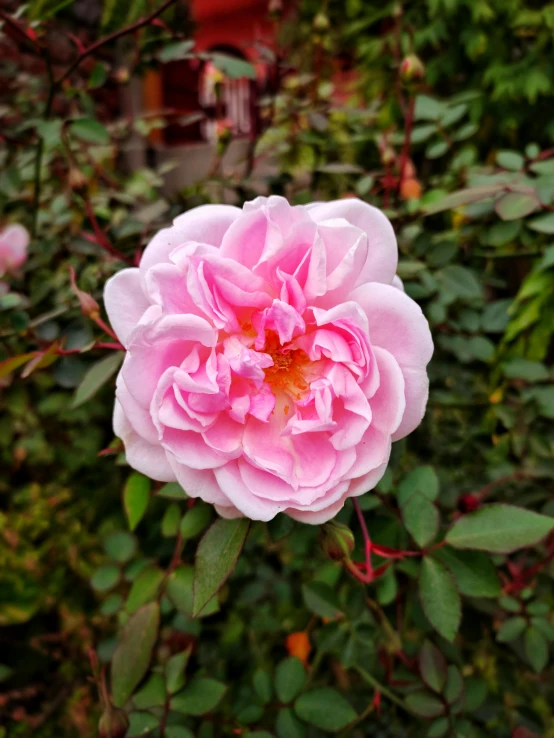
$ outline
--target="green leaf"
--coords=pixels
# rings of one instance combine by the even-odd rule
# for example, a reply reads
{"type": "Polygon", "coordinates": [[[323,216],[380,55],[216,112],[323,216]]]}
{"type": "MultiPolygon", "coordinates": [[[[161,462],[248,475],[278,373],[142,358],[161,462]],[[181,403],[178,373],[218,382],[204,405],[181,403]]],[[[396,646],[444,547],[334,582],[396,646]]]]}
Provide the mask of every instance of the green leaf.
{"type": "Polygon", "coordinates": [[[181,511],[178,503],[174,503],[169,505],[164,514],[161,525],[161,532],[163,537],[175,537],[179,531],[179,527],[181,520],[181,511]]]}
{"type": "Polygon", "coordinates": [[[126,603],[126,608],[129,613],[133,613],[140,607],[156,598],[161,584],[164,579],[164,572],[160,569],[156,567],[148,567],[139,574],[134,581],[126,603]]]}
{"type": "Polygon", "coordinates": [[[405,702],[409,709],[417,715],[421,717],[430,718],[434,718],[443,715],[445,711],[445,707],[440,699],[430,692],[421,690],[410,694],[405,698],[405,702]]]}
{"type": "Polygon", "coordinates": [[[473,272],[466,268],[459,265],[450,265],[445,267],[436,274],[442,283],[446,292],[451,295],[463,300],[481,300],[483,295],[483,286],[481,282],[473,272]]]}
{"type": "Polygon", "coordinates": [[[495,203],[495,210],[498,216],[504,221],[514,221],[528,215],[540,207],[540,203],[538,197],[533,194],[510,192],[499,198],[495,203]]]}
{"type": "Polygon", "coordinates": [[[160,616],[158,603],[154,602],[146,605],[130,616],[124,628],[121,640],[113,656],[111,670],[112,699],[115,706],[123,707],[147,671],[158,634],[160,616]]]}
{"type": "Polygon", "coordinates": [[[435,692],[440,693],[445,685],[447,674],[447,664],[445,659],[441,652],[429,641],[425,641],[419,653],[419,667],[422,678],[426,685],[435,692]]]}
{"type": "Polygon", "coordinates": [[[531,617],[531,624],[536,628],[549,640],[554,642],[554,625],[550,621],[545,618],[541,617],[531,617]]]}
{"type": "Polygon", "coordinates": [[[141,520],[147,508],[150,496],[150,482],[148,478],[138,473],[134,472],[128,478],[124,489],[123,496],[124,507],[130,529],[133,531],[141,520]]]}
{"type": "Polygon", "coordinates": [[[116,372],[123,360],[123,352],[119,351],[114,351],[106,357],[92,365],[85,374],[75,393],[71,406],[73,408],[77,408],[93,397],[100,389],[116,372]]]}
{"type": "Polygon", "coordinates": [[[123,607],[123,598],[121,594],[117,593],[111,593],[103,602],[100,609],[101,613],[108,616],[114,614],[123,607]]]}
{"type": "Polygon", "coordinates": [[[458,549],[478,549],[496,553],[508,553],[523,547],[536,544],[548,534],[554,527],[554,519],[536,513],[526,509],[504,504],[491,504],[458,519],[451,528],[446,537],[446,542],[458,549]]]}
{"type": "Polygon", "coordinates": [[[414,115],[414,120],[438,120],[444,112],[444,106],[440,101],[425,95],[418,95],[415,102],[414,115]]]}
{"type": "Polygon", "coordinates": [[[305,604],[308,609],[315,614],[321,617],[330,618],[335,618],[342,613],[339,604],[337,595],[333,588],[323,582],[314,581],[302,586],[302,592],[305,604]]]}
{"type": "Polygon", "coordinates": [[[278,711],[276,726],[276,731],[279,738],[305,738],[306,732],[305,726],[298,720],[291,708],[284,708],[278,711]]]}
{"type": "Polygon", "coordinates": [[[136,551],[137,543],[135,537],[124,531],[117,531],[108,535],[104,540],[104,548],[109,557],[114,561],[121,563],[125,563],[131,559],[136,551]]]}
{"type": "Polygon", "coordinates": [[[523,168],[525,161],[524,157],[517,152],[504,150],[497,152],[496,159],[498,166],[511,171],[518,171],[523,168]]]}
{"type": "Polygon", "coordinates": [[[448,666],[446,685],[444,689],[444,696],[448,703],[452,704],[458,701],[461,697],[463,693],[464,683],[462,675],[458,667],[454,665],[448,666]]]}
{"type": "Polygon", "coordinates": [[[496,640],[500,642],[510,642],[520,637],[526,628],[528,623],[524,617],[518,616],[519,617],[510,618],[503,622],[496,634],[496,640]]]}
{"type": "Polygon", "coordinates": [[[411,137],[411,142],[415,144],[424,142],[432,135],[437,131],[437,126],[434,124],[422,124],[424,125],[414,126],[411,137]]]}
{"type": "Polygon", "coordinates": [[[110,143],[110,138],[107,129],[97,120],[90,118],[80,118],[70,124],[69,129],[72,135],[88,143],[104,145],[110,143]]]}
{"type": "Polygon", "coordinates": [[[164,63],[188,58],[195,45],[195,40],[186,40],[166,44],[160,51],[158,54],[158,60],[164,63]]]}
{"type": "Polygon", "coordinates": [[[277,541],[287,536],[292,530],[295,524],[294,520],[287,515],[280,513],[267,523],[267,527],[270,535],[273,541],[277,541]]]}
{"type": "Polygon", "coordinates": [[[530,169],[533,173],[540,175],[554,175],[554,159],[548,159],[550,160],[539,161],[531,164],[530,169]]]}
{"type": "Polygon", "coordinates": [[[292,701],[300,692],[304,686],[305,680],[305,670],[303,664],[298,658],[292,656],[280,662],[276,668],[275,675],[275,687],[278,699],[281,703],[286,704],[292,701]]]}
{"type": "Polygon", "coordinates": [[[261,702],[265,705],[271,701],[273,690],[271,675],[265,670],[261,669],[257,669],[253,676],[253,683],[254,689],[261,702]]]}
{"type": "Polygon", "coordinates": [[[147,682],[139,691],[134,694],[133,699],[134,706],[139,710],[149,709],[155,707],[160,707],[164,705],[166,698],[166,691],[164,677],[160,674],[155,673],[151,675],[147,682]]]}
{"type": "Polygon", "coordinates": [[[182,500],[187,499],[187,495],[181,486],[176,482],[169,482],[162,487],[156,494],[156,496],[171,499],[182,500]]]}
{"type": "Polygon", "coordinates": [[[248,533],[250,521],[245,518],[239,518],[233,520],[219,519],[210,527],[200,542],[196,553],[193,589],[193,601],[192,616],[196,617],[212,597],[218,592],[234,569],[248,533]]]}
{"type": "Polygon", "coordinates": [[[213,64],[228,77],[231,79],[236,79],[244,77],[251,79],[256,79],[256,72],[254,66],[245,60],[225,54],[217,52],[210,53],[213,64]]]}
{"type": "MultiPolygon", "coordinates": [[[[167,583],[166,592],[170,600],[179,612],[184,613],[187,617],[192,618],[194,568],[190,565],[182,565],[175,570],[170,576],[167,583]]],[[[215,595],[206,605],[202,610],[200,617],[206,617],[219,611],[219,605],[217,597],[215,595]]]]}
{"type": "Polygon", "coordinates": [[[165,729],[165,738],[195,738],[195,737],[191,730],[190,730],[184,726],[178,725],[167,725],[165,729]]]}
{"type": "Polygon", "coordinates": [[[536,382],[547,381],[550,377],[549,372],[546,366],[540,362],[534,361],[519,357],[515,357],[505,361],[501,365],[502,372],[507,378],[514,379],[522,379],[528,382],[536,382]]]}
{"type": "Polygon", "coordinates": [[[427,734],[427,738],[441,738],[446,735],[449,728],[449,720],[445,716],[434,721],[431,725],[427,734]]]}
{"type": "Polygon", "coordinates": [[[181,522],[180,529],[181,536],[185,540],[198,536],[207,526],[211,518],[211,510],[209,505],[197,504],[194,507],[186,512],[181,522]]]}
{"type": "Polygon", "coordinates": [[[549,235],[554,234],[554,212],[550,212],[546,214],[541,215],[533,219],[526,224],[530,229],[540,233],[547,234],[549,235]]]}
{"type": "Polygon", "coordinates": [[[448,151],[449,147],[449,143],[445,140],[442,139],[438,141],[428,145],[425,151],[425,156],[429,159],[433,159],[438,158],[442,156],[448,151]]]}
{"type": "Polygon", "coordinates": [[[192,646],[184,651],[171,656],[166,663],[165,668],[167,692],[172,695],[179,691],[184,686],[185,680],[185,672],[190,656],[192,646]]]}
{"type": "Polygon", "coordinates": [[[170,705],[172,710],[189,715],[202,715],[214,709],[223,697],[227,688],[223,683],[210,678],[196,676],[191,681],[184,689],[172,698],[170,705]]]}
{"type": "Polygon", "coordinates": [[[494,196],[505,189],[505,185],[496,184],[492,185],[481,185],[457,191],[431,203],[424,208],[424,214],[429,215],[434,214],[484,200],[494,196]]]}
{"type": "Polygon", "coordinates": [[[527,659],[535,671],[539,674],[546,666],[549,659],[549,647],[548,642],[544,635],[535,626],[531,626],[525,631],[524,642],[524,648],[527,659]]]}
{"type": "Polygon", "coordinates": [[[478,551],[457,551],[445,546],[435,552],[436,557],[445,564],[453,575],[460,593],[467,596],[476,597],[496,597],[500,595],[501,589],[495,567],[486,553],[478,551]]]}
{"type": "Polygon", "coordinates": [[[445,639],[452,641],[457,631],[461,616],[461,609],[460,596],[456,588],[453,578],[444,565],[432,557],[426,556],[422,562],[419,581],[419,593],[424,611],[430,623],[445,639]]]}
{"type": "Polygon", "coordinates": [[[421,494],[418,493],[411,497],[408,502],[401,507],[403,521],[406,528],[420,548],[424,547],[428,544],[436,537],[439,526],[439,514],[437,509],[434,504],[421,494]]]}
{"type": "Polygon", "coordinates": [[[91,585],[96,591],[103,592],[109,591],[111,589],[119,582],[120,576],[120,571],[117,566],[109,565],[105,565],[97,569],[94,573],[91,579],[91,585]]]}
{"type": "Polygon", "coordinates": [[[406,504],[415,495],[419,493],[431,501],[435,500],[439,493],[439,481],[435,471],[432,466],[420,466],[406,474],[398,486],[397,497],[400,505],[406,504]]]}
{"type": "Polygon", "coordinates": [[[129,716],[129,727],[127,733],[125,734],[126,738],[137,738],[145,735],[158,727],[162,718],[145,712],[132,712],[129,716]]]}
{"type": "Polygon", "coordinates": [[[357,717],[356,712],[340,693],[333,689],[324,687],[310,691],[300,696],[295,702],[294,709],[298,717],[308,723],[328,732],[337,732],[343,729],[357,717]]]}
{"type": "Polygon", "coordinates": [[[88,85],[89,89],[96,89],[103,86],[107,79],[108,75],[108,69],[107,65],[103,62],[98,61],[93,68],[88,81],[88,85]]]}

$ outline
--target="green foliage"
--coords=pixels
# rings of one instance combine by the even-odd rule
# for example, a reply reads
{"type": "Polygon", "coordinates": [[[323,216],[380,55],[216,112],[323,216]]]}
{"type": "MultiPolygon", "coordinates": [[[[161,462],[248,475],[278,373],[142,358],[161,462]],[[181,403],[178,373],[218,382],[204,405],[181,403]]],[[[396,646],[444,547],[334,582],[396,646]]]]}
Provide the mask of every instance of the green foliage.
{"type": "MultiPolygon", "coordinates": [[[[80,36],[69,2],[34,0],[21,9],[17,22],[39,34],[40,54],[22,38],[1,60],[0,192],[2,222],[18,221],[34,232],[28,261],[0,296],[0,487],[0,623],[4,647],[0,667],[0,735],[12,738],[94,737],[104,705],[90,682],[89,648],[95,648],[100,664],[91,666],[97,683],[104,666],[110,699],[130,716],[129,737],[208,738],[241,735],[252,738],[319,738],[324,735],[489,738],[519,738],[518,728],[554,738],[552,575],[554,400],[552,353],[554,334],[554,170],[552,113],[554,4],[520,0],[432,0],[416,3],[303,0],[290,20],[278,21],[281,51],[257,48],[269,67],[252,159],[272,158],[269,171],[212,169],[211,180],[174,194],[164,181],[171,164],[129,171],[124,157],[131,141],[163,131],[169,119],[109,114],[109,100],[123,98],[126,77],[172,62],[211,60],[228,78],[255,80],[257,65],[218,51],[198,54],[183,15],[168,8],[159,27],[150,25],[91,56],[56,89],[50,110],[45,55],[56,34],[80,36]],[[371,562],[376,581],[365,585],[340,564],[326,560],[317,544],[318,530],[280,515],[268,524],[217,520],[211,506],[191,499],[177,483],[156,483],[129,469],[111,429],[114,378],[123,356],[91,311],[81,307],[83,294],[100,303],[104,281],[138,256],[153,234],[187,208],[223,198],[239,204],[263,191],[285,194],[296,204],[354,194],[387,211],[398,237],[401,279],[430,322],[435,342],[428,410],[421,428],[394,446],[391,464],[377,491],[358,498],[373,543],[371,562]],[[426,65],[424,82],[399,86],[398,71],[403,55],[416,52],[426,65]],[[403,150],[411,179],[419,185],[408,198],[401,187],[403,150]],[[354,64],[356,75],[349,96],[338,59],[354,64]],[[79,293],[70,288],[69,266],[76,270],[79,293]]],[[[98,34],[117,32],[156,8],[145,2],[103,2],[98,34]]],[[[362,535],[351,502],[338,516],[355,534],[354,563],[365,559],[362,535]]],[[[64,66],[55,54],[55,79],[64,66]]]]}

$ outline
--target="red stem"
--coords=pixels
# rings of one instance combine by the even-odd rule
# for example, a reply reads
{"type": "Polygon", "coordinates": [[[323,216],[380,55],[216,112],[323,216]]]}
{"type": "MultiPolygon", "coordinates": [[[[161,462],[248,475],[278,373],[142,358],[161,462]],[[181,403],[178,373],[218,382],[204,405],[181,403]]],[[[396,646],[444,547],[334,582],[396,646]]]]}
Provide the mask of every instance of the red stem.
{"type": "Polygon", "coordinates": [[[133,266],[133,261],[113,247],[111,243],[97,221],[93,208],[88,196],[84,196],[85,207],[88,217],[91,222],[95,235],[97,244],[99,245],[111,255],[133,266]]]}
{"type": "Polygon", "coordinates": [[[415,102],[415,96],[411,96],[409,104],[405,124],[405,135],[403,148],[401,156],[399,183],[399,188],[401,187],[403,182],[404,182],[405,172],[411,147],[411,137],[414,118],[415,102]]]}
{"type": "Polygon", "coordinates": [[[365,562],[366,574],[371,582],[373,579],[373,570],[371,560],[372,543],[362,511],[356,498],[353,498],[353,505],[356,512],[363,536],[364,540],[365,562]]]}

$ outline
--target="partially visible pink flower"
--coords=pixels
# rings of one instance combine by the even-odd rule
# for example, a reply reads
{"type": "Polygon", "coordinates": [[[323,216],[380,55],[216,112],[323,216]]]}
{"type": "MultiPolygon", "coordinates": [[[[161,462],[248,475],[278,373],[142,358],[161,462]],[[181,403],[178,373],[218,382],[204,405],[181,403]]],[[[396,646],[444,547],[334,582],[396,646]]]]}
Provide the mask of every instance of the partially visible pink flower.
{"type": "Polygon", "coordinates": [[[356,198],[292,207],[281,197],[259,198],[240,209],[224,205],[205,205],[179,216],[172,226],[156,234],[143,254],[140,267],[119,272],[106,284],[105,303],[113,327],[127,351],[117,382],[114,429],[125,445],[128,464],[159,481],[177,480],[189,495],[214,504],[222,516],[269,520],[282,511],[299,521],[317,524],[327,521],[339,511],[348,497],[360,495],[376,486],[387,466],[392,442],[411,432],[421,422],[428,396],[427,364],[434,350],[428,324],[417,304],[396,285],[397,247],[392,225],[380,211],[356,198]]]}
{"type": "Polygon", "coordinates": [[[29,235],[26,229],[22,226],[18,224],[7,226],[0,234],[0,278],[7,272],[12,272],[21,266],[27,260],[27,249],[29,242],[29,235]]]}

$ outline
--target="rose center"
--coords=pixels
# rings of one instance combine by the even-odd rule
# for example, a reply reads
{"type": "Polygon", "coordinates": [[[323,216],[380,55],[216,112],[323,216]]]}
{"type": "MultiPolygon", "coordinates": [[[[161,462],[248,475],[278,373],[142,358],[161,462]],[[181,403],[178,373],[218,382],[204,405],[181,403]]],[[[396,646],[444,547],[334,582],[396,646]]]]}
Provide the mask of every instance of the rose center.
{"type": "Polygon", "coordinates": [[[278,336],[273,331],[268,331],[264,353],[269,354],[273,361],[273,366],[267,367],[264,371],[266,380],[274,390],[284,390],[294,395],[297,400],[301,395],[309,386],[304,376],[304,372],[309,362],[309,358],[303,350],[295,348],[290,344],[281,345],[278,336]]]}

